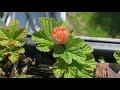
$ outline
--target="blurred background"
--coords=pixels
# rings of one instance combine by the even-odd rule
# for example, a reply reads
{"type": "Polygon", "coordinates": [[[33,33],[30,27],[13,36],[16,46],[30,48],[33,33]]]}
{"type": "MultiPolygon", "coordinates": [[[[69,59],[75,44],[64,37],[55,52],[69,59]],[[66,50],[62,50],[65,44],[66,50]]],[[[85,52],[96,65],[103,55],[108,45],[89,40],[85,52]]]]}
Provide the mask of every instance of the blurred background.
{"type": "Polygon", "coordinates": [[[76,34],[79,35],[87,36],[98,37],[114,38],[120,38],[120,12],[67,12],[67,18],[71,23],[74,27],[76,31],[76,34]]]}
{"type": "Polygon", "coordinates": [[[40,27],[38,18],[43,17],[49,17],[53,18],[57,21],[63,20],[67,22],[70,26],[74,28],[76,35],[85,36],[96,37],[113,38],[120,38],[120,12],[0,12],[0,25],[6,26],[12,20],[16,19],[20,21],[20,27],[26,25],[27,28],[28,26],[29,32],[28,34],[30,34],[37,30],[38,30],[42,29],[40,27]]]}
{"type": "Polygon", "coordinates": [[[28,34],[32,34],[34,31],[42,29],[41,28],[41,27],[39,23],[39,18],[42,17],[48,17],[53,18],[57,21],[63,20],[66,21],[66,12],[0,12],[0,18],[1,16],[0,21],[0,25],[7,26],[10,21],[15,19],[19,20],[20,24],[20,26],[18,27],[25,26],[27,27],[29,31],[28,34]]]}

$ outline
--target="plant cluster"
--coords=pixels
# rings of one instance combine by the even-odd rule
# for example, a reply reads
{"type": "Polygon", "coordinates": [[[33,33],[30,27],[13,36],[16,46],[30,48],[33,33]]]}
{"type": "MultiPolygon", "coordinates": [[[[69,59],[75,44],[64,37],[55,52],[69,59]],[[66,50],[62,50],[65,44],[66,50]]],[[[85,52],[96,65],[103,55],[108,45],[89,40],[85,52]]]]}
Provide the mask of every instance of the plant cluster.
{"type": "Polygon", "coordinates": [[[85,41],[79,38],[76,38],[75,35],[74,30],[71,29],[66,22],[62,21],[58,22],[56,22],[51,18],[40,18],[40,25],[42,26],[42,30],[37,31],[33,33],[32,38],[37,44],[36,48],[41,51],[44,52],[48,52],[52,51],[53,53],[53,57],[56,58],[56,63],[53,64],[53,72],[55,76],[55,77],[60,78],[62,77],[67,78],[73,78],[78,77],[85,78],[93,77],[93,71],[95,67],[96,63],[94,58],[92,54],[91,53],[93,52],[93,48],[84,42],[85,41]]]}
{"type": "MultiPolygon", "coordinates": [[[[31,39],[36,42],[36,48],[40,51],[46,53],[46,52],[50,52],[52,53],[52,57],[57,61],[54,63],[53,64],[53,72],[56,78],[90,78],[94,77],[94,70],[96,67],[96,62],[92,53],[94,49],[83,40],[79,38],[76,37],[75,34],[74,30],[64,21],[55,22],[54,19],[45,17],[43,17],[38,20],[40,20],[40,24],[42,28],[43,29],[35,32],[31,35],[31,39]]],[[[10,22],[7,27],[0,26],[0,61],[3,62],[4,60],[8,60],[9,61],[14,65],[21,58],[20,56],[25,53],[25,49],[22,47],[24,46],[26,41],[24,39],[27,35],[28,29],[24,26],[20,28],[19,27],[19,22],[18,20],[14,20],[10,22]]],[[[116,58],[117,63],[119,63],[120,65],[120,52],[115,52],[113,56],[116,58]]],[[[102,57],[99,59],[100,63],[105,63],[105,61],[103,57],[102,57]]],[[[18,76],[20,77],[24,77],[27,75],[22,74],[18,76]]]]}
{"type": "Polygon", "coordinates": [[[8,25],[8,27],[6,27],[0,26],[0,61],[2,61],[5,57],[9,59],[7,60],[10,60],[13,64],[18,60],[19,56],[20,53],[24,53],[25,51],[25,49],[21,46],[24,46],[25,42],[24,37],[26,37],[27,33],[27,28],[24,26],[20,28],[19,27],[19,22],[18,20],[15,20],[11,21],[8,25]]]}

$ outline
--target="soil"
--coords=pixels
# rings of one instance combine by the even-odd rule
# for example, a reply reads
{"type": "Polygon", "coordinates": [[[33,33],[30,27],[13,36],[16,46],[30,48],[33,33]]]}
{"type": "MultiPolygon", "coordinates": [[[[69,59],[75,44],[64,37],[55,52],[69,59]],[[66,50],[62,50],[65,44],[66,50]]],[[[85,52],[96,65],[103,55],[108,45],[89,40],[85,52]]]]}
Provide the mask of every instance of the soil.
{"type": "Polygon", "coordinates": [[[55,61],[52,57],[48,57],[51,56],[45,53],[45,54],[38,53],[40,54],[36,54],[33,58],[28,57],[23,54],[20,54],[19,57],[20,57],[18,61],[14,64],[12,64],[6,57],[3,61],[2,63],[1,61],[0,74],[0,78],[19,78],[19,75],[24,74],[25,74],[27,78],[55,78],[53,73],[52,72],[52,66],[55,61]]]}

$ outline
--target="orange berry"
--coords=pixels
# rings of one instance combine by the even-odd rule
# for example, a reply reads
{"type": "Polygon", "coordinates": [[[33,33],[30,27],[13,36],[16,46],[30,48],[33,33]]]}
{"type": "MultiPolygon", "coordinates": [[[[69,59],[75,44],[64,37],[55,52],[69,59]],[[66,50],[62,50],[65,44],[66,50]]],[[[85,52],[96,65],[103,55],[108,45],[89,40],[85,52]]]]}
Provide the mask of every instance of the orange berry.
{"type": "Polygon", "coordinates": [[[70,33],[71,32],[64,27],[62,26],[58,27],[54,27],[52,30],[52,38],[55,44],[65,44],[69,37],[70,33]]]}

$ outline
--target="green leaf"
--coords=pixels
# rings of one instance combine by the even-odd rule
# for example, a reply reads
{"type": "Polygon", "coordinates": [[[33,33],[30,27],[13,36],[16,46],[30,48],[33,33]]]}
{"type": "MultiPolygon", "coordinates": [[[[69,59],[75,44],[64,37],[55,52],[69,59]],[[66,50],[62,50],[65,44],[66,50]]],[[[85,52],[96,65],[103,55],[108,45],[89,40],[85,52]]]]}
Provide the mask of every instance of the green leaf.
{"type": "Polygon", "coordinates": [[[93,70],[95,70],[90,67],[87,67],[83,65],[80,66],[82,67],[78,67],[77,73],[78,77],[83,78],[93,78],[93,73],[94,75],[93,70]]]}
{"type": "Polygon", "coordinates": [[[18,31],[18,28],[19,24],[20,24],[18,20],[15,20],[11,21],[8,25],[8,29],[15,32],[17,29],[18,31]]]}
{"type": "Polygon", "coordinates": [[[97,60],[101,62],[99,63],[105,63],[105,60],[103,56],[102,56],[97,60]]]}
{"type": "Polygon", "coordinates": [[[66,44],[65,45],[68,51],[69,50],[74,50],[77,49],[75,50],[79,49],[78,50],[81,48],[81,44],[83,46],[84,41],[83,40],[79,38],[75,38],[72,36],[70,36],[70,37],[66,44]]]}
{"type": "Polygon", "coordinates": [[[83,64],[84,68],[89,68],[93,71],[95,69],[97,62],[95,60],[94,56],[91,54],[86,55],[87,58],[85,62],[87,62],[83,64]]]}
{"type": "Polygon", "coordinates": [[[65,52],[63,52],[65,53],[60,56],[66,63],[71,64],[72,62],[72,60],[71,53],[67,51],[65,52]]]}
{"type": "Polygon", "coordinates": [[[66,22],[62,21],[58,22],[55,22],[54,19],[45,17],[41,17],[43,18],[40,18],[40,25],[42,26],[42,30],[37,31],[32,34],[32,40],[34,40],[37,44],[37,46],[38,44],[37,49],[44,52],[49,52],[52,48],[54,44],[53,40],[52,39],[52,29],[55,27],[63,26],[67,28],[69,28],[69,27],[66,22]]]}
{"type": "Polygon", "coordinates": [[[63,47],[56,45],[52,48],[54,49],[53,57],[58,57],[62,58],[65,62],[69,64],[72,63],[72,59],[69,52],[68,51],[64,51],[65,49],[63,47]]]}
{"type": "Polygon", "coordinates": [[[73,59],[74,60],[75,60],[80,63],[84,63],[85,59],[86,61],[86,56],[84,54],[80,53],[71,53],[71,55],[70,55],[73,59]]]}
{"type": "Polygon", "coordinates": [[[25,49],[22,47],[18,48],[17,47],[16,51],[13,52],[17,53],[25,53],[25,49]]]}
{"type": "Polygon", "coordinates": [[[19,29],[18,30],[19,22],[18,20],[15,20],[11,21],[8,25],[8,27],[6,27],[0,26],[0,45],[5,46],[16,46],[20,47],[24,45],[25,44],[25,40],[23,40],[24,38],[27,34],[27,28],[26,27],[22,27],[19,29]]]}
{"type": "Polygon", "coordinates": [[[75,67],[68,67],[68,68],[65,73],[64,77],[67,78],[75,78],[77,73],[77,68],[75,67]]]}
{"type": "Polygon", "coordinates": [[[89,45],[88,44],[84,44],[82,48],[81,46],[82,53],[86,55],[92,53],[93,52],[93,48],[89,45]]]}
{"type": "MultiPolygon", "coordinates": [[[[82,71],[78,70],[77,73],[78,76],[82,78],[92,78],[94,76],[90,74],[83,70],[82,71]]],[[[92,72],[92,74],[93,74],[93,73],[92,72]]]]}
{"type": "Polygon", "coordinates": [[[60,58],[57,58],[56,63],[54,63],[53,68],[53,72],[56,78],[61,78],[63,76],[64,72],[64,71],[67,66],[66,65],[68,64],[65,64],[64,60],[60,58]]]}
{"type": "Polygon", "coordinates": [[[5,40],[10,38],[8,31],[9,33],[9,31],[6,27],[0,26],[0,40],[3,39],[5,40]]]}
{"type": "Polygon", "coordinates": [[[46,35],[51,35],[52,31],[52,27],[53,28],[55,23],[54,19],[45,17],[41,17],[43,18],[40,18],[40,25],[41,25],[43,30],[48,34],[46,35]]]}
{"type": "Polygon", "coordinates": [[[48,46],[45,44],[40,44],[36,46],[37,49],[44,52],[49,52],[50,50],[50,46],[48,46]]]}
{"type": "Polygon", "coordinates": [[[116,60],[117,63],[120,64],[120,51],[118,51],[113,54],[115,55],[113,55],[116,60]]]}
{"type": "Polygon", "coordinates": [[[13,64],[17,61],[18,61],[19,56],[17,55],[19,54],[11,53],[12,54],[8,57],[9,59],[12,63],[13,64]]]}
{"type": "Polygon", "coordinates": [[[73,62],[73,65],[77,66],[78,70],[78,72],[77,72],[79,77],[86,78],[94,77],[93,76],[93,72],[96,66],[96,63],[94,58],[92,54],[89,54],[85,56],[87,57],[86,61],[83,62],[85,63],[80,64],[76,62],[73,62]]]}
{"type": "Polygon", "coordinates": [[[93,71],[94,69],[90,67],[90,64],[88,68],[88,65],[87,67],[81,64],[80,64],[77,62],[75,61],[71,63],[73,64],[68,65],[70,64],[64,63],[66,62],[62,59],[58,59],[60,60],[57,59],[57,62],[53,65],[53,72],[56,78],[61,78],[63,76],[65,78],[79,78],[77,77],[82,78],[92,78],[93,76],[93,71]]]}
{"type": "Polygon", "coordinates": [[[44,52],[49,52],[50,51],[50,47],[51,47],[55,44],[51,41],[52,39],[47,36],[49,35],[47,35],[41,30],[42,31],[38,31],[34,33],[33,32],[32,39],[33,40],[39,45],[37,45],[37,49],[44,52]]]}
{"type": "Polygon", "coordinates": [[[25,49],[22,47],[16,47],[12,46],[14,47],[9,47],[5,48],[4,52],[9,53],[25,53],[25,49]]]}
{"type": "Polygon", "coordinates": [[[78,70],[78,76],[84,78],[92,78],[93,76],[93,72],[96,66],[96,63],[94,58],[92,54],[88,54],[86,57],[88,58],[86,59],[85,63],[82,64],[78,66],[77,64],[78,70]]]}
{"type": "Polygon", "coordinates": [[[88,78],[92,78],[93,77],[93,73],[88,72],[86,69],[82,69],[81,72],[83,73],[84,77],[88,78]]]}
{"type": "Polygon", "coordinates": [[[0,61],[2,61],[4,57],[4,51],[2,50],[0,50],[0,61]]]}
{"type": "Polygon", "coordinates": [[[43,17],[41,18],[40,19],[40,25],[43,27],[41,28],[49,33],[47,34],[50,34],[52,30],[52,28],[56,27],[63,26],[69,30],[71,30],[70,26],[67,24],[68,23],[62,20],[58,22],[55,22],[53,18],[43,17]]]}
{"type": "Polygon", "coordinates": [[[54,26],[55,27],[63,26],[69,30],[71,30],[70,26],[67,24],[68,23],[62,20],[60,21],[55,23],[54,26]]]}
{"type": "Polygon", "coordinates": [[[74,60],[75,60],[80,63],[85,63],[83,62],[86,58],[86,57],[81,51],[80,46],[81,42],[83,42],[81,39],[75,38],[76,39],[70,38],[68,42],[63,46],[66,48],[64,48],[61,46],[54,46],[53,49],[54,50],[53,55],[55,57],[59,57],[63,59],[66,63],[71,64],[73,59],[74,60]]]}
{"type": "Polygon", "coordinates": [[[55,69],[53,72],[56,78],[61,78],[63,74],[63,70],[59,69],[55,69]]]}
{"type": "Polygon", "coordinates": [[[25,49],[22,47],[8,47],[4,49],[4,55],[11,55],[8,57],[9,59],[13,64],[18,60],[20,52],[21,53],[25,53],[25,49]]]}
{"type": "Polygon", "coordinates": [[[26,78],[28,76],[25,74],[20,74],[18,78],[26,78]]]}
{"type": "Polygon", "coordinates": [[[15,31],[17,31],[18,30],[18,27],[20,23],[19,22],[18,20],[14,20],[12,21],[8,24],[8,28],[7,28],[11,32],[9,33],[10,37],[12,38],[13,35],[16,34],[15,31]],[[12,33],[11,33],[12,32],[12,33]]]}
{"type": "Polygon", "coordinates": [[[0,60],[1,62],[4,58],[4,49],[5,47],[0,46],[0,60]]]}
{"type": "Polygon", "coordinates": [[[27,32],[28,32],[27,28],[24,26],[22,27],[18,30],[16,30],[14,35],[13,36],[14,39],[16,40],[20,40],[27,36],[27,32]]]}

